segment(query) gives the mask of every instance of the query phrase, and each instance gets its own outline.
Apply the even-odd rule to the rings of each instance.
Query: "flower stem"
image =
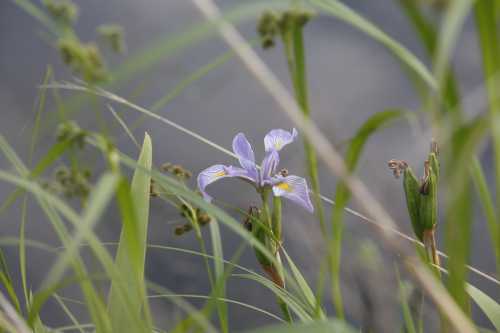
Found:
[[[286,30],[282,34],[282,38],[284,45],[285,54],[288,64],[290,74],[294,89],[296,100],[299,105],[301,110],[307,118],[310,114],[310,110],[308,98],[307,78],[304,47],[303,28],[303,23],[293,20]],[[317,156],[312,146],[308,140],[304,140],[304,147],[306,158],[307,167],[313,193],[313,199],[317,216],[322,230],[323,235],[327,235],[326,226],[323,207],[321,203],[319,179],[317,169]]]
[[[263,189],[261,193],[262,205],[261,221],[267,226],[270,233],[267,234],[264,239],[266,248],[275,256],[275,263],[272,262],[268,264],[261,264],[271,280],[280,288],[285,288],[285,280],[283,272],[283,268],[280,257],[279,252],[281,244],[281,202],[279,198],[273,196],[273,210],[271,215],[268,199],[269,195],[269,189]],[[277,303],[283,313],[284,319],[288,322],[292,322],[292,318],[287,304],[281,297],[277,296]]]

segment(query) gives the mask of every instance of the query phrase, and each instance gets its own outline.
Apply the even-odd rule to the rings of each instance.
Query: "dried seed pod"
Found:
[[[168,162],[163,163],[160,167],[160,170],[163,172],[171,172],[169,171],[172,166],[172,163]]]
[[[184,234],[185,230],[184,232],[184,225],[179,225],[181,226],[176,226],[174,230],[175,235],[179,236],[183,234]]]
[[[392,170],[395,177],[395,178],[399,178],[401,174],[404,170],[408,168],[408,164],[406,161],[400,160],[392,159],[387,162],[388,164],[389,169],[391,169]]]
[[[279,20],[279,15],[272,11],[265,11],[261,16],[257,25],[257,32],[261,39],[261,44],[264,49],[272,48],[275,44],[275,36],[278,34],[279,30],[278,24]]]
[[[157,190],[156,191],[155,181],[152,179],[151,178],[150,185],[150,197],[159,197],[159,194]]]
[[[200,225],[203,226],[211,222],[211,217],[205,212],[197,212],[197,219]]]

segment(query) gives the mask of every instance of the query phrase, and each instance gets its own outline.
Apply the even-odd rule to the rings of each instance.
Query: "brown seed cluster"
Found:
[[[402,160],[400,160],[392,159],[388,161],[388,168],[392,170],[395,177],[395,178],[399,178],[400,176],[408,166],[408,164],[406,161]]]
[[[169,162],[166,162],[160,167],[161,171],[170,173],[178,178],[186,180],[192,177],[192,173],[189,170],[178,164],[173,164]]]

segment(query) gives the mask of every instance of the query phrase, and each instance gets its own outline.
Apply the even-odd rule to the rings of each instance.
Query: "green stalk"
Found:
[[[275,234],[275,230],[279,232],[279,236],[281,237],[281,203],[280,199],[273,196],[273,212],[271,213],[268,201],[269,193],[269,189],[264,189],[261,191],[262,207],[261,220],[273,233],[273,235],[265,235],[265,246],[268,248],[270,252],[274,254],[276,259],[276,267],[274,263],[270,263],[270,270],[264,267],[268,274],[273,275],[272,271],[277,274],[283,283],[282,287],[284,288],[284,280],[283,268],[279,254],[279,250],[281,239]],[[283,314],[285,320],[290,323],[292,322],[292,318],[288,306],[285,301],[278,296],[276,296],[278,306],[279,306]],[[278,284],[276,280],[272,282]]]
[[[471,172],[472,178],[480,199],[481,204],[483,208],[487,223],[491,240],[495,255],[498,271],[500,268],[500,240],[497,236],[499,233],[499,228],[496,215],[495,206],[480,162],[476,156],[473,161],[471,168]]]
[[[276,196],[273,196],[273,203],[272,224],[272,230],[277,241],[281,243],[282,239],[282,225],[281,221],[282,217],[281,198]],[[278,243],[278,247],[280,246]]]
[[[286,57],[294,89],[296,100],[301,110],[306,117],[310,117],[310,110],[308,98],[307,77],[306,70],[304,46],[303,31],[303,27],[300,22],[295,22],[297,21],[291,18],[292,23],[282,33],[282,38]],[[313,198],[316,214],[319,220],[323,235],[327,234],[326,226],[323,207],[321,203],[319,179],[317,168],[317,157],[315,152],[309,141],[305,139],[304,146],[307,168],[313,194]]]
[[[281,36],[283,41],[285,53],[294,90],[296,100],[303,114],[308,118],[310,117],[310,110],[308,94],[306,66],[303,32],[303,22],[298,22],[296,18],[292,18],[284,24],[289,24],[282,29]],[[317,157],[314,149],[308,140],[304,139],[304,148],[306,159],[306,165],[313,195],[313,200],[317,216],[319,221],[323,236],[327,239],[327,231],[323,206],[321,201],[319,180],[317,162]],[[340,290],[340,283],[336,283],[338,291],[333,293],[337,295],[335,304],[339,305],[337,308],[341,314],[343,319],[342,300]],[[336,239],[341,245],[341,229],[337,229],[340,233],[338,233]],[[333,280],[339,281],[338,273]],[[340,245],[333,245],[338,248]],[[320,309],[319,302],[317,307]],[[317,298],[318,303],[320,298]]]
[[[303,41],[303,32],[301,26],[295,25],[294,28],[293,41],[295,60],[295,78],[296,96],[298,104],[306,117],[310,117],[310,110],[308,98],[307,78],[306,73],[305,55]],[[321,202],[320,191],[317,162],[317,157],[314,149],[308,140],[304,140],[304,147],[306,156],[307,166],[313,192],[313,199],[317,216],[320,222],[323,233],[326,234],[326,226],[323,207]]]
[[[337,317],[341,319],[345,318],[340,280],[340,266],[341,262],[342,240],[343,230],[344,228],[342,218],[343,220],[343,209],[347,204],[349,193],[345,187],[344,182],[338,185],[335,198],[336,202],[332,211],[332,239],[330,243],[330,264],[332,283],[332,298],[336,312]]]
[[[417,3],[413,0],[399,0],[398,2],[401,8],[413,26],[415,31],[420,39],[429,57],[434,58],[437,49],[438,35],[435,25],[430,22],[422,13]],[[462,115],[460,94],[451,65],[446,71],[444,75],[442,85],[440,88],[444,106],[441,113],[436,112],[434,120],[440,121],[442,117],[446,114],[450,115],[452,121],[455,126],[459,125],[462,119]],[[432,107],[434,112],[438,109],[436,100],[429,100],[432,96],[428,90],[422,97],[423,104]],[[422,86],[421,81],[415,79],[415,83],[419,88]]]
[[[500,75],[500,50],[498,44],[499,39],[497,33],[495,12],[496,4],[494,0],[481,0],[476,2],[474,9],[477,33],[479,42],[481,49],[484,78],[489,106],[490,120],[494,154],[494,161],[496,193],[500,193],[500,92],[498,88],[498,75]],[[496,241],[497,247],[494,252],[500,252],[500,228],[497,228]],[[497,208],[496,215],[500,217],[500,195],[496,195]],[[500,266],[496,268],[500,271]]]

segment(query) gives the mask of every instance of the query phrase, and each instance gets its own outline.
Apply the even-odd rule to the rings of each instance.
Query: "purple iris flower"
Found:
[[[205,188],[210,184],[220,179],[230,177],[234,177],[242,179],[252,184],[258,190],[272,189],[274,196],[284,197],[300,205],[312,213],[314,209],[309,197],[309,192],[306,180],[297,176],[277,173],[277,167],[279,163],[279,156],[278,152],[286,145],[294,141],[298,134],[295,128],[291,132],[281,129],[273,129],[264,137],[265,150],[266,154],[261,164],[259,169],[256,164],[253,149],[243,133],[238,133],[233,140],[233,151],[237,155],[241,167],[229,166],[218,164],[212,166],[200,172],[197,179],[199,188],[205,200],[210,201],[212,198],[205,192]]]

